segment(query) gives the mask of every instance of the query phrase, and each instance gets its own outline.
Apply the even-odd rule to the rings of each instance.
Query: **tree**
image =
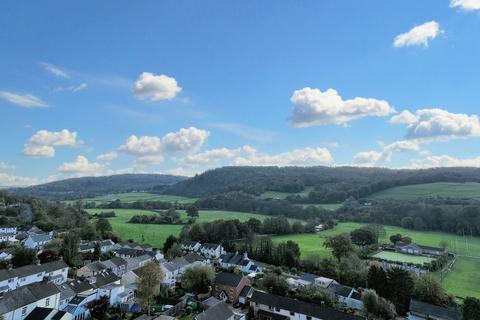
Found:
[[[423,275],[415,281],[415,297],[420,300],[432,304],[437,305],[441,305],[445,303],[447,299],[446,295],[442,286],[438,280],[430,273],[428,273]]]
[[[177,257],[179,257],[183,255],[183,252],[181,247],[180,244],[176,243],[174,243],[166,253],[168,258],[169,259],[171,260]]]
[[[480,299],[472,297],[466,297],[464,301],[462,307],[463,320],[479,320],[480,318]]]
[[[365,246],[374,244],[378,242],[378,236],[372,230],[365,228],[358,228],[360,229],[353,230],[350,234],[351,241],[355,244],[361,246]]]
[[[396,315],[395,308],[392,303],[381,297],[375,292],[376,291],[371,289],[367,289],[362,293],[363,311],[368,320],[372,318],[377,319],[393,319]]]
[[[102,252],[101,251],[101,247],[99,242],[98,241],[95,245],[93,255],[93,259],[95,260],[99,260],[101,256]]]
[[[331,249],[332,251],[332,255],[337,258],[338,262],[343,257],[348,255],[349,253],[353,251],[353,248],[351,240],[348,234],[341,234],[339,235],[333,236],[326,239],[324,243],[324,246]]]
[[[38,258],[41,264],[50,262],[58,260],[59,256],[58,252],[53,250],[48,249],[44,249],[38,256]]]
[[[449,244],[448,241],[444,240],[441,240],[439,244],[440,247],[445,250],[447,249]]]
[[[409,305],[413,292],[414,282],[409,272],[405,270],[398,268],[392,268],[387,271],[388,296],[387,297],[395,306],[396,310],[399,315],[405,315],[409,309]]]
[[[80,264],[81,261],[79,252],[78,251],[80,242],[79,235],[75,232],[69,232],[64,236],[60,253],[63,257],[63,259],[69,266],[74,267]]]
[[[173,244],[178,244],[179,242],[178,238],[173,235],[169,235],[165,241],[165,242],[163,246],[163,252],[166,253],[167,253],[170,248],[171,248]]]
[[[197,294],[208,293],[215,277],[213,269],[207,266],[202,266],[200,265],[187,268],[181,277],[181,284],[182,288],[189,292],[193,292]]]
[[[199,212],[197,207],[193,205],[189,206],[188,206],[186,210],[188,216],[193,220],[199,216]]]
[[[80,230],[80,235],[81,239],[86,240],[95,240],[97,237],[97,232],[95,228],[92,224],[88,223],[87,222]]]
[[[180,214],[174,209],[176,208],[171,207],[165,212],[165,216],[169,219],[172,224],[179,222],[181,218]]]
[[[289,289],[289,285],[287,281],[282,277],[279,275],[275,273],[266,273],[261,281],[260,286],[262,288],[270,293],[283,296],[286,295]]]
[[[112,227],[108,219],[104,218],[99,218],[96,222],[95,224],[96,230],[102,237],[103,239],[108,233],[112,232]]]
[[[387,296],[388,289],[387,282],[387,275],[383,268],[377,265],[378,264],[374,264],[370,266],[367,277],[367,287],[376,291],[379,295],[383,297]]]
[[[390,237],[390,241],[394,244],[396,244],[402,240],[402,235],[400,234],[395,234],[391,236]]]
[[[15,250],[11,262],[14,268],[16,268],[27,265],[33,264],[36,262],[37,258],[37,252],[35,249],[31,249],[25,248],[22,247]]]
[[[86,306],[89,310],[92,317],[92,318],[96,319],[101,320],[107,319],[107,312],[110,304],[109,297],[104,295],[93,301],[89,302]]]
[[[160,284],[164,277],[164,275],[158,263],[151,261],[139,270],[139,280],[137,288],[137,296],[143,305],[148,307],[148,314],[150,314],[150,306],[154,300],[154,297],[159,294],[160,288]]]

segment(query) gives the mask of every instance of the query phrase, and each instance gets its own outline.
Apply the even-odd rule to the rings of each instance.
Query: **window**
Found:
[[[22,316],[25,316],[27,312],[27,307],[26,306],[22,308]]]
[[[296,314],[292,311],[290,311],[290,315],[293,316]]]
[[[47,298],[45,304],[45,306],[49,306],[50,304],[50,298]]]
[[[307,320],[311,320],[313,318],[311,316],[307,316],[306,318]]]

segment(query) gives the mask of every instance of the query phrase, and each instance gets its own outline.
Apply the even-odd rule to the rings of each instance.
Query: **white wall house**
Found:
[[[189,252],[196,252],[200,249],[201,245],[201,243],[197,241],[185,241],[181,243],[181,245],[182,249]]]
[[[218,259],[221,256],[226,253],[222,245],[213,243],[206,243],[201,246],[199,250],[201,254],[209,258],[214,258]]]
[[[50,233],[44,234],[31,234],[24,240],[23,245],[25,248],[36,249],[41,249],[48,243],[53,240],[53,234],[51,231]]]

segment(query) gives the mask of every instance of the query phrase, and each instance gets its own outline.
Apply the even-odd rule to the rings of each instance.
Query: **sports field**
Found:
[[[386,251],[380,251],[371,257],[392,262],[405,263],[409,263],[421,265],[434,261],[435,259],[427,257],[411,255],[402,253]]]
[[[168,236],[172,234],[178,237],[183,225],[153,224],[140,224],[128,223],[129,219],[135,215],[154,215],[159,214],[153,211],[129,209],[86,209],[91,214],[109,211],[115,211],[116,217],[112,218],[108,218],[112,227],[114,232],[120,236],[122,240],[127,240],[131,239],[140,243],[143,239],[148,243],[156,247],[161,247]],[[206,211],[200,210],[197,222],[206,222],[221,219],[237,219],[241,221],[245,221],[251,218],[256,218],[262,220],[270,216],[265,215],[241,212],[212,210]],[[185,211],[177,210],[181,215],[183,221],[187,221],[188,217]],[[292,219],[288,219],[292,223],[300,220]]]
[[[370,198],[381,199],[390,198],[400,200],[410,200],[418,198],[431,197],[469,198],[480,198],[480,183],[470,182],[464,183],[437,182],[439,183],[433,183],[412,185],[396,187],[381,191],[370,196]]]
[[[122,202],[127,203],[131,203],[137,201],[160,201],[165,202],[185,204],[193,203],[198,199],[194,198],[190,198],[181,196],[169,195],[156,194],[143,192],[132,192],[128,193],[110,194],[91,198],[81,199],[85,202],[95,202],[98,204],[109,203],[118,199]]]

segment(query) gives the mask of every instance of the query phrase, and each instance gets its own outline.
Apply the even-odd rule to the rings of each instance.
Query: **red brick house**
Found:
[[[217,274],[214,282],[214,296],[224,301],[234,303],[238,302],[240,294],[244,287],[251,285],[250,281],[248,278],[232,273],[222,272]]]

